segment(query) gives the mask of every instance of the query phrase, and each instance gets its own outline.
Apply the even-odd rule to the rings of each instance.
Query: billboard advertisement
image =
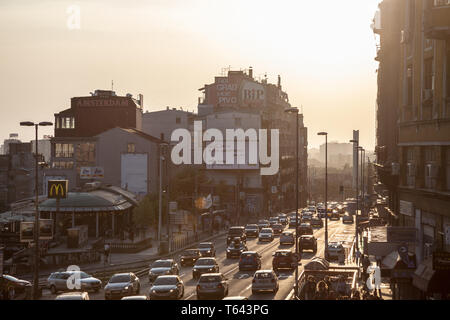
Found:
[[[53,220],[51,219],[40,219],[39,222],[39,239],[42,240],[49,240],[53,239]]]
[[[68,186],[68,180],[49,180],[48,183],[47,188],[48,192],[47,197],[50,199],[54,199],[67,198]]]
[[[220,107],[234,107],[238,106],[239,101],[239,88],[241,79],[234,77],[215,77],[215,83],[208,86],[207,93],[207,104],[209,104]]]
[[[104,171],[103,167],[81,167],[80,170],[80,178],[83,179],[89,179],[100,178],[104,178]]]
[[[34,222],[21,222],[20,225],[20,242],[33,242],[34,240]]]
[[[242,106],[255,107],[265,107],[265,90],[264,86],[256,82],[245,80],[243,83],[241,91],[241,96]]]

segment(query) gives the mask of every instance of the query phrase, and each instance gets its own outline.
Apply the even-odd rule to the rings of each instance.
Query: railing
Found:
[[[198,233],[195,235],[187,236],[185,235],[171,240],[171,251],[175,251],[190,245],[203,239],[211,236],[212,232],[211,231],[207,231],[207,232]]]

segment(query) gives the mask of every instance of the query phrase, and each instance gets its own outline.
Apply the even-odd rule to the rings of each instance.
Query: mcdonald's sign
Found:
[[[65,198],[67,197],[68,187],[68,180],[49,180],[48,183],[48,198],[51,199],[56,199]]]

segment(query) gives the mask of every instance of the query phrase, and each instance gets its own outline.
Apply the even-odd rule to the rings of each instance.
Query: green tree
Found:
[[[135,225],[140,226],[157,226],[158,222],[158,206],[159,208],[158,194],[148,194],[141,200],[137,207],[134,208],[133,213],[133,220]]]

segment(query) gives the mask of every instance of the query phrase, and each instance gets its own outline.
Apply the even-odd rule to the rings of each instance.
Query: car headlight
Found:
[[[165,271],[165,274],[170,274],[170,272],[172,271],[169,270]]]
[[[227,252],[230,252],[232,250],[228,249],[227,248]]]
[[[198,270],[194,268],[193,271],[193,272],[197,272]]]
[[[129,288],[129,286],[125,286],[124,289],[124,290],[128,290]]]
[[[168,292],[173,293],[174,291],[174,289],[172,289]]]

